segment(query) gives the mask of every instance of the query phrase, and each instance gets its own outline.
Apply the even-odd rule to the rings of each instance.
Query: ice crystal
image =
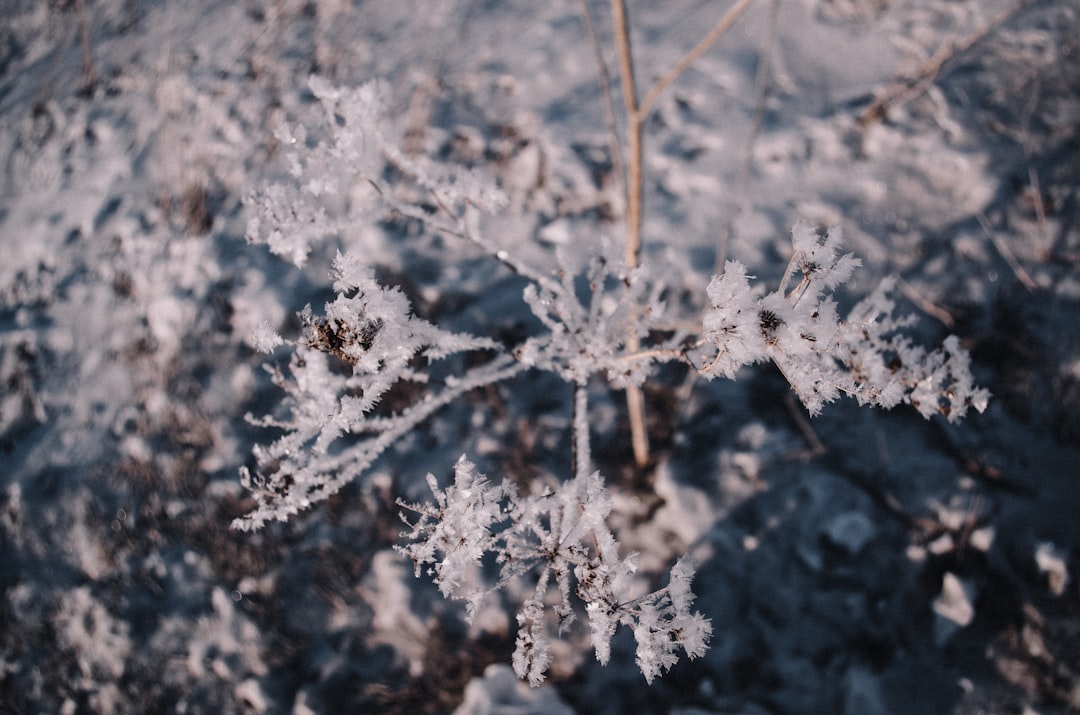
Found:
[[[672,568],[669,586],[643,596],[636,596],[636,556],[619,557],[619,545],[606,524],[612,501],[598,473],[582,474],[554,489],[522,498],[507,481],[496,487],[478,473],[475,466],[463,457],[454,468],[454,483],[441,491],[432,475],[428,479],[436,504],[399,504],[418,516],[404,535],[408,543],[398,549],[412,559],[418,575],[425,571],[433,576],[443,594],[468,600],[470,614],[475,614],[488,590],[473,577],[485,556],[492,556],[501,569],[494,589],[527,574],[534,574],[536,587],[520,611],[513,665],[518,675],[536,686],[542,683],[551,661],[550,622],[562,632],[575,618],[574,595],[587,616],[596,658],[603,664],[610,659],[610,640],[620,624],[630,627],[637,641],[637,662],[649,683],[677,662],[680,648],[691,658],[703,655],[712,630],[709,620],[692,609],[694,598],[689,586],[695,571],[685,556]],[[556,599],[546,598],[553,583],[559,591]]]
[[[840,320],[831,291],[846,282],[860,262],[850,254],[840,254],[841,230],[834,227],[822,238],[801,223],[792,231],[793,256],[778,289],[758,298],[753,292],[744,265],[730,260],[723,274],[713,277],[708,288],[710,305],[703,318],[703,338],[717,349],[701,370],[708,377],[735,377],[739,367],[772,359],[811,414],[816,416],[825,404],[846,393],[861,403],[889,408],[906,401],[927,418],[938,412],[951,421],[958,421],[971,408],[981,412],[987,404],[988,392],[973,385],[969,358],[954,335],[946,339],[941,350],[928,352],[896,331],[910,323],[910,319],[893,317],[894,303],[888,296],[893,280],[883,281],[876,291],[855,306],[845,320]]]

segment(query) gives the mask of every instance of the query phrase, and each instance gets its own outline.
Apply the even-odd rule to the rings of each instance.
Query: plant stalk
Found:
[[[624,0],[611,0],[612,13],[625,109],[628,121],[628,158],[626,180],[626,198],[627,202],[625,260],[630,269],[638,267],[640,257],[643,185],[642,170],[643,146],[643,123],[638,108],[629,33],[629,26]],[[645,412],[645,401],[642,389],[634,384],[626,388],[627,407],[631,433],[631,442],[636,465],[640,468],[649,463],[650,451]],[[627,336],[626,349],[630,354],[640,351],[640,339],[634,331]]]
[[[630,269],[638,268],[640,262],[643,203],[643,132],[644,124],[662,92],[707,51],[734,23],[754,0],[737,0],[720,19],[703,39],[653,84],[640,104],[637,97],[628,19],[625,0],[610,0],[627,123],[626,202],[627,202],[625,260]],[[650,451],[646,424],[644,395],[638,386],[629,386],[626,392],[633,451],[637,467],[643,467],[648,463]],[[640,340],[635,333],[627,337],[626,348],[630,354],[640,351]]]

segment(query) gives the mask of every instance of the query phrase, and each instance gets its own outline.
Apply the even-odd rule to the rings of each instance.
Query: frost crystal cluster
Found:
[[[637,642],[636,662],[649,682],[677,662],[677,648],[693,658],[703,655],[712,629],[708,620],[691,608],[694,600],[689,584],[694,571],[685,557],[674,565],[667,588],[634,598],[635,556],[620,557],[617,542],[605,524],[612,502],[598,473],[581,474],[553,489],[520,498],[509,481],[493,486],[464,457],[456,464],[454,484],[441,491],[432,475],[427,476],[436,504],[400,504],[418,515],[407,536],[412,543],[399,549],[413,560],[417,576],[427,573],[434,577],[444,595],[466,598],[470,616],[475,615],[484,596],[500,586],[529,573],[537,584],[518,617],[519,630],[513,660],[515,672],[535,686],[541,683],[551,660],[545,614],[550,612],[560,633],[576,618],[571,593],[584,603],[597,660],[606,664],[610,656],[610,640],[619,624],[630,626]],[[485,556],[493,557],[500,571],[494,588],[485,588],[476,577]],[[554,599],[546,598],[552,585],[558,592]]]
[[[449,333],[411,315],[408,301],[399,289],[383,287],[376,282],[371,268],[340,254],[334,262],[336,299],[326,304],[323,316],[313,316],[309,305],[300,314],[306,333],[297,342],[287,371],[271,370],[274,380],[287,394],[284,404],[289,418],[266,417],[255,421],[260,425],[283,428],[287,433],[267,448],[255,447],[259,473],[242,470],[242,482],[253,491],[258,507],[234,525],[244,528],[257,528],[270,519],[284,519],[329,496],[366,469],[391,444],[440,407],[475,386],[501,377],[517,368],[503,358],[474,371],[468,379],[447,381],[440,392],[391,417],[371,416],[371,411],[390,388],[401,382],[427,383],[428,375],[409,366],[417,356],[431,362],[459,352],[494,348],[492,341]],[[286,341],[267,326],[260,326],[252,340],[259,348],[272,350]],[[350,445],[331,451],[330,446],[348,434]]]
[[[894,302],[887,296],[894,282],[888,278],[841,321],[830,291],[847,281],[860,262],[851,254],[840,255],[841,229],[833,227],[824,239],[801,223],[793,231],[793,256],[778,289],[760,298],[752,292],[744,265],[729,260],[722,275],[713,277],[708,288],[709,306],[703,318],[703,338],[718,349],[701,371],[707,376],[733,377],[740,366],[772,360],[812,415],[820,413],[822,406],[843,394],[854,396],[860,403],[890,408],[907,401],[925,417],[940,413],[955,423],[972,407],[982,412],[990,395],[984,390],[974,387],[967,354],[953,335],[946,339],[942,351],[927,352],[896,331],[910,323],[911,318],[893,318]]]
[[[347,247],[334,261],[333,288],[337,295],[317,315],[309,306],[299,313],[303,333],[286,339],[276,326],[260,325],[251,341],[265,353],[290,346],[289,363],[269,370],[286,397],[274,415],[252,420],[283,432],[272,444],[255,448],[256,468],[241,473],[256,502],[253,511],[234,523],[245,530],[287,518],[328,497],[369,469],[377,458],[440,409],[460,400],[471,390],[498,383],[530,370],[554,373],[573,389],[573,455],[566,460],[571,478],[557,486],[521,493],[509,482],[489,483],[464,456],[455,466],[453,483],[442,490],[429,474],[434,503],[405,503],[408,543],[399,549],[414,562],[417,575],[430,574],[445,596],[463,598],[474,616],[485,594],[527,577],[537,585],[520,610],[514,666],[519,676],[540,684],[551,662],[550,638],[583,614],[599,661],[610,659],[610,639],[620,624],[630,628],[637,642],[637,663],[649,682],[675,664],[680,649],[692,658],[705,652],[711,623],[693,608],[692,567],[685,558],[674,564],[667,587],[645,595],[633,555],[623,556],[606,522],[613,503],[590,459],[589,386],[636,387],[649,379],[658,363],[679,361],[707,378],[734,378],[742,366],[772,361],[812,415],[843,393],[885,409],[907,402],[927,418],[939,413],[952,422],[986,405],[988,393],[973,386],[967,354],[951,336],[940,351],[925,351],[898,332],[911,320],[895,317],[887,281],[841,319],[832,292],[850,278],[860,261],[841,251],[841,231],[833,228],[824,237],[802,224],[793,229],[791,261],[777,289],[766,293],[752,286],[746,267],[733,260],[708,284],[707,303],[696,319],[662,324],[664,287],[644,266],[631,268],[608,241],[583,239],[558,250],[554,268],[538,268],[511,247],[527,245],[527,239],[493,242],[482,233],[480,215],[506,206],[502,192],[471,170],[404,155],[380,128],[385,90],[377,83],[349,91],[312,79],[311,88],[326,114],[325,140],[314,143],[299,129],[278,132],[293,178],[255,194],[249,238],[302,266],[318,243],[337,236]],[[415,316],[403,292],[378,283],[372,266],[380,251],[365,241],[372,223],[387,212],[415,220],[432,232],[465,240],[526,280],[522,301],[537,319],[538,331],[515,345],[446,331]],[[382,403],[393,392],[393,407]],[[494,583],[483,575],[494,568]]]

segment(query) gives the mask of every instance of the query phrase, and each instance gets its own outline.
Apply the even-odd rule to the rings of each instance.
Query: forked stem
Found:
[[[618,54],[622,90],[627,120],[626,203],[626,232],[625,261],[631,269],[638,267],[640,262],[642,218],[643,212],[643,127],[656,101],[663,91],[710,48],[734,23],[754,0],[737,0],[702,40],[662,76],[649,90],[640,105],[637,98],[627,12],[624,0],[611,0],[611,6],[615,40]],[[650,452],[645,413],[645,399],[640,387],[632,385],[626,389],[632,445],[637,467],[644,467],[649,462]],[[634,333],[627,337],[626,349],[630,354],[640,351],[640,338]]]

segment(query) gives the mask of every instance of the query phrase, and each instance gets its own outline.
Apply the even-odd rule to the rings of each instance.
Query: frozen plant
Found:
[[[535,575],[536,588],[518,615],[519,630],[512,662],[516,673],[539,686],[552,659],[544,615],[550,609],[561,632],[576,618],[571,593],[584,603],[597,660],[605,664],[610,656],[610,639],[620,623],[631,627],[637,642],[636,660],[648,682],[678,661],[674,651],[681,647],[691,659],[704,654],[711,629],[709,621],[691,608],[694,600],[689,584],[694,572],[686,556],[674,565],[668,587],[647,595],[634,597],[635,556],[620,557],[617,541],[605,524],[612,503],[598,472],[580,474],[555,489],[521,497],[507,480],[495,486],[478,473],[475,466],[463,458],[456,464],[454,484],[441,491],[432,475],[427,476],[436,504],[399,504],[418,515],[407,536],[411,543],[399,549],[413,560],[417,577],[425,571],[434,577],[444,595],[466,598],[470,617],[475,615],[483,598],[494,589],[528,573]],[[500,570],[495,587],[487,588],[475,577],[485,556],[493,557]],[[547,601],[548,590],[553,584],[558,592],[553,604]]]
[[[527,241],[495,243],[483,235],[479,213],[505,206],[499,189],[472,171],[404,155],[380,128],[383,92],[377,84],[346,90],[313,78],[310,87],[326,112],[328,140],[312,145],[288,128],[279,133],[295,179],[257,194],[250,238],[299,265],[328,233],[348,235],[355,227],[327,214],[323,202],[361,185],[371,187],[390,211],[420,220],[427,228],[472,242],[528,281],[521,298],[543,329],[517,345],[507,346],[486,337],[450,333],[414,316],[402,291],[379,284],[357,245],[334,260],[333,287],[337,294],[317,316],[308,306],[300,314],[304,333],[288,341],[268,324],[259,327],[252,342],[266,353],[291,344],[289,367],[270,370],[286,396],[279,413],[256,421],[284,432],[272,445],[255,447],[256,470],[241,472],[257,506],[234,525],[248,530],[295,515],[364,473],[378,457],[440,409],[463,398],[467,392],[534,370],[557,374],[574,391],[572,478],[558,486],[520,494],[506,481],[489,483],[464,456],[454,469],[454,483],[442,490],[429,474],[435,504],[401,504],[414,515],[401,550],[413,560],[418,575],[431,574],[445,596],[463,598],[474,616],[484,595],[530,573],[536,580],[535,590],[522,606],[513,666],[520,677],[539,684],[550,664],[550,626],[561,632],[584,610],[597,659],[608,661],[611,637],[620,623],[631,628],[637,642],[637,662],[649,682],[673,664],[680,649],[693,658],[703,653],[712,628],[708,620],[692,609],[692,567],[685,558],[676,562],[665,589],[639,596],[634,555],[624,555],[605,522],[612,505],[600,475],[591,468],[589,406],[590,386],[602,381],[613,387],[640,387],[662,362],[681,361],[707,378],[735,378],[743,366],[772,360],[812,415],[843,393],[887,409],[906,401],[927,418],[938,412],[952,422],[986,406],[987,392],[973,386],[967,354],[951,336],[937,352],[917,347],[899,332],[911,319],[894,317],[887,281],[841,319],[831,293],[849,279],[860,261],[841,251],[841,232],[836,227],[823,236],[801,223],[792,232],[792,258],[777,289],[767,292],[752,285],[745,266],[732,260],[708,285],[707,300],[694,329],[656,331],[665,309],[662,285],[645,265],[632,266],[608,241],[583,239],[557,251],[555,268],[539,269],[512,249]],[[459,353],[473,353],[472,361],[450,360],[438,371],[427,367]],[[482,565],[498,566],[496,583],[484,585]],[[399,388],[393,410],[381,404],[389,391]],[[366,204],[356,220],[370,221],[374,208]]]
[[[839,320],[832,290],[847,281],[860,262],[851,254],[840,255],[841,229],[833,227],[824,238],[801,223],[792,231],[793,255],[778,289],[758,298],[751,289],[744,265],[729,260],[722,275],[713,277],[707,289],[710,304],[703,318],[703,340],[717,348],[717,354],[707,360],[701,371],[707,377],[722,376],[733,379],[739,367],[772,359],[812,415],[819,414],[824,404],[843,394],[854,396],[859,403],[891,408],[902,402],[913,405],[925,418],[939,412],[952,422],[959,421],[971,407],[982,413],[990,394],[974,386],[967,355],[954,335],[946,339],[942,351],[928,352],[897,331],[912,322],[912,317],[893,318],[894,303],[888,296],[894,281],[886,278],[871,295],[856,305],[845,320]],[[800,282],[790,286],[797,275]]]
[[[253,490],[258,508],[235,524],[243,528],[257,528],[271,518],[282,520],[331,495],[370,466],[384,450],[438,409],[474,387],[500,380],[521,369],[505,356],[474,370],[465,379],[448,380],[441,393],[429,396],[393,416],[372,416],[371,412],[390,388],[401,382],[427,383],[428,373],[414,371],[410,364],[417,356],[433,361],[464,351],[496,348],[492,341],[449,333],[411,315],[409,303],[399,289],[379,286],[371,268],[348,256],[338,255],[334,263],[336,299],[326,305],[324,315],[314,317],[309,305],[299,314],[305,329],[295,348],[287,371],[271,370],[274,382],[286,392],[286,421],[270,416],[253,421],[261,425],[285,429],[288,433],[266,448],[254,448],[260,469],[254,476],[245,468],[241,473],[243,484]],[[256,329],[252,344],[267,353],[284,344],[284,339],[264,323]],[[347,447],[330,451],[330,446],[347,435],[356,436]]]

